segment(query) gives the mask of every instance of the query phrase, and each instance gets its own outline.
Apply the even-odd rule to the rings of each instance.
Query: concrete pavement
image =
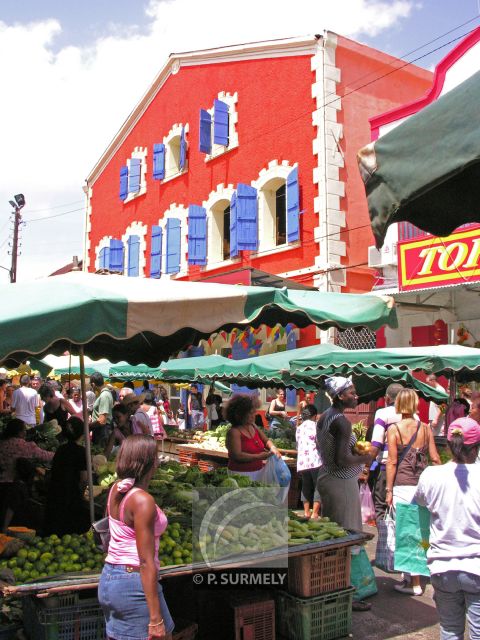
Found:
[[[368,599],[372,604],[372,609],[367,612],[353,612],[353,630],[352,637],[356,640],[394,640],[398,639],[421,640],[438,640],[440,636],[436,609],[432,598],[434,589],[428,583],[423,595],[419,597],[407,596],[396,592],[393,587],[401,578],[396,574],[387,574],[382,571],[375,569],[379,594]],[[365,530],[375,534],[375,538],[367,544],[367,552],[370,559],[374,560],[376,543],[376,528],[365,526]]]

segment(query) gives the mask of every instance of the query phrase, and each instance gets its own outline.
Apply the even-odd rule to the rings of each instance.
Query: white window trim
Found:
[[[226,188],[224,184],[218,184],[216,190],[210,193],[207,200],[201,204],[206,209],[207,227],[207,263],[202,270],[208,271],[235,264],[241,259],[239,257],[222,260],[217,259],[219,254],[215,255],[215,248],[218,240],[223,242],[223,238],[219,238],[214,232],[213,224],[214,220],[213,208],[219,203],[226,200],[230,203],[235,190],[231,183]]]
[[[113,239],[113,236],[104,236],[99,242],[96,247],[95,250],[95,269],[97,272],[100,268],[99,263],[99,257],[100,251],[104,248],[109,248],[110,246],[110,240]]]
[[[178,205],[174,202],[165,212],[162,218],[158,220],[158,224],[162,229],[162,243],[161,266],[161,275],[160,279],[165,279],[174,280],[178,278],[188,276],[187,249],[188,251],[188,227],[187,223],[188,215],[188,209],[183,205]],[[180,259],[180,271],[174,274],[166,274],[166,267],[167,245],[167,220],[170,218],[178,218],[181,222],[181,236]]]
[[[138,159],[141,161],[140,168],[140,190],[135,193],[128,193],[127,198],[122,202],[125,204],[145,194],[147,190],[147,182],[146,178],[147,172],[147,161],[148,147],[135,147],[131,155],[127,160],[128,173],[130,173],[130,159]]]
[[[236,91],[233,95],[225,92],[220,92],[217,97],[220,100],[229,105],[229,146],[218,145],[213,142],[214,118],[214,107],[212,106],[208,111],[212,118],[211,133],[211,143],[212,149],[211,153],[205,156],[205,162],[208,162],[238,147],[239,145],[239,139],[236,127],[238,120],[238,115],[236,107],[238,100],[238,94]]]
[[[273,245],[265,232],[266,220],[266,201],[264,189],[271,180],[280,179],[286,182],[289,174],[296,167],[298,167],[298,163],[291,164],[287,161],[282,161],[280,164],[277,160],[273,160],[268,164],[268,168],[261,169],[257,180],[250,183],[257,189],[258,205],[258,235],[259,239],[258,254],[267,255],[283,251],[291,247],[298,247],[301,241],[287,242],[281,245]]]
[[[137,235],[140,241],[139,258],[139,277],[145,277],[146,259],[146,243],[147,225],[139,221],[133,221],[127,228],[121,239],[124,246],[124,275],[128,275],[128,267],[129,257],[128,240],[130,236]]]
[[[185,131],[186,149],[188,151],[188,144],[187,135],[189,131],[189,124],[175,123],[167,135],[163,139],[163,143],[165,147],[165,178],[161,181],[162,184],[170,181],[182,175],[188,171],[188,160],[186,155],[184,168],[171,173],[166,173],[170,163],[171,149],[171,143],[176,137],[180,138],[183,127]]]

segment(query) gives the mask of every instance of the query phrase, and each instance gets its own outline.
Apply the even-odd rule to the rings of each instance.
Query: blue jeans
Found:
[[[434,598],[440,620],[441,640],[464,640],[465,618],[467,618],[470,634],[470,640],[480,640],[480,576],[460,571],[450,571],[431,575],[431,582],[435,592]]]
[[[98,589],[98,599],[104,613],[106,622],[106,635],[115,640],[148,640],[148,624],[150,618],[140,574],[136,572],[129,573],[125,569],[125,565],[114,565],[105,563],[101,576]],[[158,593],[162,616],[164,620],[166,633],[170,633],[175,627],[164,598],[162,586],[158,582]]]

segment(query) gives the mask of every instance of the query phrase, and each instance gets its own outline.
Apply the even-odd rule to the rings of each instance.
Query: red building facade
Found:
[[[374,271],[368,267],[367,248],[372,242],[363,188],[356,165],[356,152],[370,136],[368,118],[375,113],[389,110],[425,92],[431,81],[431,73],[411,65],[390,73],[400,63],[390,56],[331,33],[318,36],[235,46],[171,56],[87,178],[88,205],[85,238],[84,269],[105,268],[132,276],[197,280],[210,278],[245,267],[255,268],[325,290],[349,292],[371,291]]]

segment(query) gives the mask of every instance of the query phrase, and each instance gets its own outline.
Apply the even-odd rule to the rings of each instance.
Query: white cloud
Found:
[[[169,53],[243,42],[311,33],[328,29],[350,37],[373,36],[409,15],[414,4],[409,0],[347,0],[327,3],[317,0],[298,0],[293,4],[284,0],[243,0],[237,3],[214,0],[152,0],[146,9],[150,24],[146,33],[140,34],[135,25],[111,28],[108,35],[99,39],[91,46],[83,48],[68,46],[53,54],[51,46],[62,30],[59,22],[51,19],[36,23],[8,25],[0,22],[0,82],[4,90],[0,108],[0,121],[3,156],[0,195],[1,210],[8,210],[7,202],[14,193],[24,192],[27,200],[26,218],[40,217],[49,214],[27,212],[79,200],[84,196],[81,189],[85,177],[165,61]],[[19,279],[45,274],[71,259],[73,253],[81,253],[83,214],[79,212],[50,221],[29,225],[23,232],[23,252],[19,264]],[[3,243],[5,238],[0,219],[0,265],[9,266]]]

